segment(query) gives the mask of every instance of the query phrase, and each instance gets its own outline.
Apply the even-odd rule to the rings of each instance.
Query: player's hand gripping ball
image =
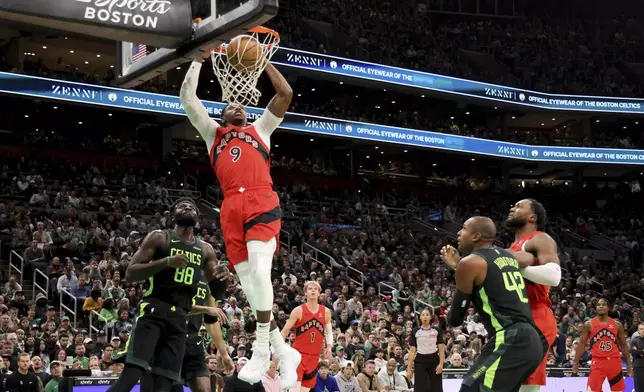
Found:
[[[266,59],[263,53],[262,47],[259,41],[254,37],[247,35],[239,35],[231,40],[226,49],[229,64],[239,72],[251,72],[261,66]]]

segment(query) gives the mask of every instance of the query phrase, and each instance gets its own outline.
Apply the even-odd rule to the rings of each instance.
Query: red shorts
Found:
[[[317,372],[319,361],[320,355],[307,354],[303,353],[301,361],[297,369],[298,382],[301,382],[301,386],[307,388],[311,388],[315,387],[317,379]]]
[[[269,187],[263,187],[244,189],[243,192],[237,191],[226,192],[222,206],[220,219],[227,254],[229,261],[232,266],[248,260],[248,255],[246,242],[251,240],[268,241],[275,237],[279,248],[279,235],[281,227],[281,219],[282,215],[278,195]]]
[[[537,327],[544,336],[548,344],[548,349],[551,347],[555,340],[557,335],[557,323],[553,313],[550,309],[544,306],[539,306],[541,307],[532,308],[532,316]],[[546,386],[546,367],[548,355],[548,350],[546,350],[543,360],[537,369],[523,383],[523,385],[539,385]]]
[[[611,391],[624,391],[626,387],[622,371],[622,363],[619,355],[613,358],[601,358],[592,360],[588,380],[588,390],[594,392],[601,392],[604,380],[608,379]]]

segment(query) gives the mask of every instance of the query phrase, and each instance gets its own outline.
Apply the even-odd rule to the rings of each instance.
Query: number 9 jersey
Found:
[[[182,242],[174,230],[165,230],[167,241],[165,246],[156,249],[153,259],[158,260],[180,254],[186,255],[188,265],[184,268],[175,269],[168,267],[149,278],[144,284],[144,292],[143,299],[146,300],[153,298],[160,300],[171,306],[175,306],[187,312],[191,312],[195,285],[199,282],[202,272],[202,264],[205,260],[203,245],[202,241],[196,238],[194,243]]]

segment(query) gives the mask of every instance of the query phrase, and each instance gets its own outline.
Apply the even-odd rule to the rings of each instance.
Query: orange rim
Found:
[[[250,33],[265,34],[271,35],[277,40],[281,39],[279,33],[272,29],[262,26],[257,26],[246,31]],[[212,52],[221,53],[221,54],[226,53],[227,44],[222,44],[212,50]],[[269,49],[270,49],[275,45],[273,44],[267,45],[261,44]]]

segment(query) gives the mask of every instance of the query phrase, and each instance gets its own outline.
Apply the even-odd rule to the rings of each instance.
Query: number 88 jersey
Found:
[[[600,322],[596,317],[590,320],[591,327],[590,334],[590,349],[593,360],[601,358],[607,358],[611,357],[620,358],[620,353],[619,346],[617,342],[618,336],[618,328],[615,319],[609,317],[607,322]]]
[[[202,264],[205,260],[203,242],[196,238],[194,243],[187,243],[182,241],[174,230],[164,230],[167,240],[165,245],[156,249],[153,259],[158,260],[168,257],[172,257],[178,254],[182,254],[186,256],[188,264],[185,268],[176,268],[167,267],[151,277],[144,284],[144,298],[155,298],[168,304],[182,309],[187,312],[191,311],[195,287],[202,275]]]

